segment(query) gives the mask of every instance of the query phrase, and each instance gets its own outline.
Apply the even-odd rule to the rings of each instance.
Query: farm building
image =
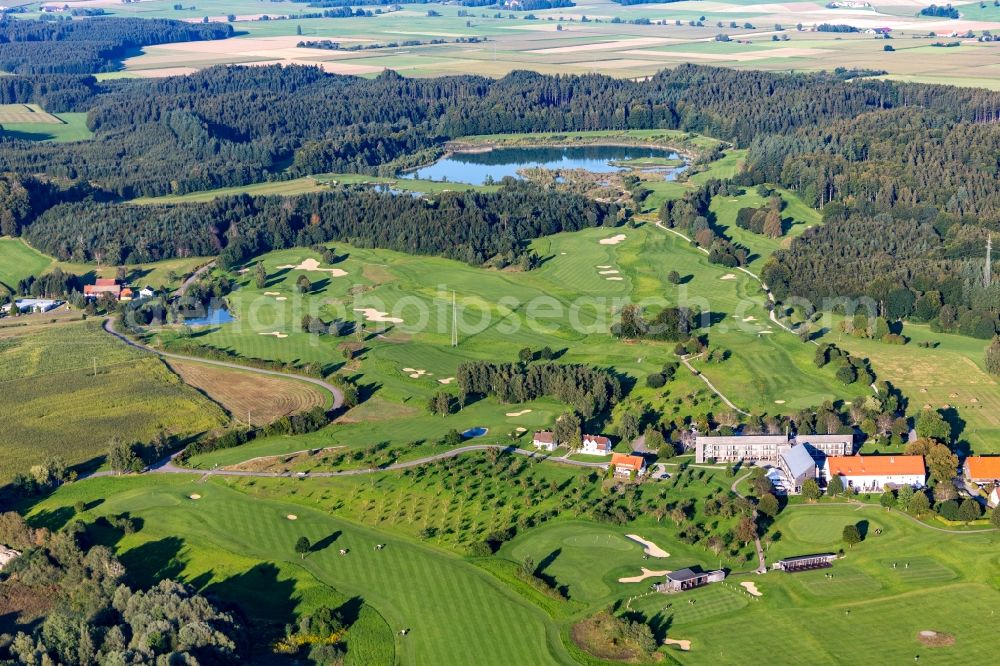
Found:
[[[833,562],[838,558],[835,554],[827,553],[798,556],[782,559],[772,564],[772,569],[791,573],[831,567]]]
[[[612,453],[611,464],[615,478],[632,478],[633,473],[637,477],[645,473],[646,469],[645,459],[641,456]]]
[[[534,433],[532,442],[535,448],[552,452],[557,448],[553,432],[549,431],[540,431]]]
[[[152,288],[148,286],[145,286],[138,291],[140,298],[152,298],[156,295],[156,291]]]
[[[611,453],[612,446],[609,438],[597,435],[589,435],[585,434],[582,438],[582,444],[579,450],[580,453],[592,455],[607,455]]]
[[[726,578],[725,570],[703,571],[694,571],[691,567],[678,570],[666,574],[664,582],[656,585],[656,590],[665,593],[671,593],[685,591],[704,586],[712,583],[721,582]]]
[[[1000,483],[1000,456],[970,456],[965,459],[963,468],[965,476],[970,482],[982,485],[990,484],[995,485]]]
[[[61,305],[62,301],[47,299],[24,298],[16,300],[15,304],[19,312],[47,312]],[[4,311],[10,312],[10,303],[2,307]]]
[[[828,456],[841,456],[853,454],[853,434],[845,435],[753,435],[715,436],[697,435],[696,440],[696,463],[703,463],[710,458],[720,462],[746,462],[777,465],[780,452],[787,447],[802,444],[817,462]]]
[[[13,549],[0,545],[0,570],[2,570],[8,563],[17,558],[20,557],[21,553]]]
[[[116,279],[108,278],[98,278],[94,285],[84,285],[84,296],[90,298],[98,298],[104,295],[108,295],[118,300],[121,296],[122,288]]]
[[[907,485],[917,488],[924,487],[926,472],[923,457],[918,455],[859,455],[855,456],[830,457],[826,460],[825,477],[830,480],[834,475],[841,477],[845,486],[863,492],[880,492],[886,487],[899,487]]]
[[[800,444],[782,450],[779,456],[777,467],[781,471],[784,491],[790,494],[796,494],[800,493],[804,482],[809,479],[815,479],[817,474],[817,465],[805,445]]]

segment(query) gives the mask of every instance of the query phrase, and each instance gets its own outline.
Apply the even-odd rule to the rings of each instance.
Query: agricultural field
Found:
[[[918,6],[911,3],[877,7],[829,9],[819,2],[776,4],[736,1],[706,3],[689,1],[625,6],[606,0],[580,1],[573,7],[529,12],[501,12],[436,3],[403,5],[370,17],[336,18],[298,18],[299,8],[267,7],[250,0],[216,0],[177,10],[169,0],[153,0],[105,7],[115,15],[225,21],[234,15],[239,36],[222,42],[198,42],[148,47],[124,62],[125,69],[112,76],[159,76],[181,74],[221,63],[263,64],[280,62],[318,65],[331,72],[372,77],[388,67],[410,76],[437,76],[468,72],[498,77],[518,68],[547,73],[586,73],[595,71],[627,78],[641,77],[687,62],[779,71],[820,71],[837,67],[884,70],[895,79],[997,88],[996,44],[964,40],[960,48],[932,48],[938,36],[1000,29],[1000,11],[989,3],[981,9],[978,2],[957,3],[963,17],[955,20],[917,16]],[[891,43],[869,34],[812,32],[813,27],[822,23],[848,24],[858,28],[889,27],[893,30]],[[383,45],[356,51],[297,48],[298,41],[326,39],[340,43],[344,47]],[[485,39],[479,43],[455,43],[459,38]],[[716,41],[717,34],[729,37],[729,42]],[[402,46],[409,39],[422,44]],[[888,42],[896,51],[883,51]],[[259,20],[266,13],[272,20]]]
[[[197,362],[170,360],[167,365],[187,384],[195,388],[227,411],[236,421],[245,422],[248,418],[251,425],[260,426],[268,424],[282,417],[307,411],[315,407],[329,408],[332,404],[332,398],[326,391],[310,383],[230,369]]]
[[[16,289],[18,282],[32,275],[39,275],[52,263],[52,259],[32,249],[20,240],[15,238],[3,237],[0,241],[0,283],[11,289]]]
[[[70,113],[50,114],[35,104],[1,104],[0,109],[0,136],[10,138],[37,141],[47,141],[62,142],[81,141],[91,138],[92,134],[86,124],[86,113]]]
[[[100,322],[91,321],[40,327],[0,328],[0,399],[6,407],[4,455],[0,463],[0,482],[9,481],[14,474],[55,455],[72,464],[95,465],[106,450],[109,441],[116,436],[137,441],[150,441],[160,429],[183,440],[222,427],[227,420],[222,410],[185,385],[156,358],[129,347],[100,330]]]

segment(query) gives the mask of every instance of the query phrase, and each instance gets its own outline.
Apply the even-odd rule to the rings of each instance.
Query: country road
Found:
[[[295,373],[270,370],[229,362],[171,353],[155,349],[132,340],[115,330],[112,318],[104,319],[103,327],[105,331],[128,345],[141,350],[153,353],[163,358],[207,364],[222,367],[258,374],[280,377],[311,383],[330,392],[333,397],[333,409],[339,409],[343,404],[344,399],[342,391],[335,386],[321,379]]]

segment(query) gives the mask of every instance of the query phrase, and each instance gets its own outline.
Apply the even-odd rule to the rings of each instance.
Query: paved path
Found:
[[[194,273],[184,280],[180,286],[176,291],[176,296],[184,296],[190,285],[200,278],[203,273],[216,265],[216,261],[214,260],[197,269]]]
[[[755,531],[755,535],[754,539],[758,560],[758,567],[755,573],[766,573],[767,569],[764,551],[759,536]],[[752,476],[752,471],[736,479],[731,486],[731,491],[742,498],[746,498],[737,489],[739,483]],[[756,508],[753,509],[752,518],[756,527],[758,514]]]
[[[333,409],[339,409],[343,404],[344,399],[342,391],[335,386],[321,379],[290,372],[263,369],[231,362],[222,361],[166,352],[148,346],[135,341],[118,332],[114,328],[112,318],[107,318],[103,325],[105,331],[132,347],[156,354],[164,358],[207,364],[252,373],[286,378],[310,383],[329,391],[333,397]]]
[[[207,470],[178,467],[172,462],[180,453],[175,454],[148,468],[147,473],[158,474],[191,474],[205,477],[212,476],[286,478],[325,478],[345,476],[353,476],[395,471],[416,467],[471,452],[493,449],[505,452],[572,466],[602,469],[609,463],[577,461],[564,457],[553,457],[545,456],[536,451],[530,451],[511,446],[506,447],[492,444],[462,446],[445,452],[381,467],[367,468],[357,468],[339,471],[302,473],[296,472],[261,472],[220,469]],[[89,476],[93,477],[112,476],[112,471],[100,471]]]
[[[726,405],[737,412],[746,416],[750,416],[750,413],[743,410],[738,407],[725,395],[701,372],[692,366],[689,362],[688,357],[680,357],[681,361],[692,373],[700,378]]]

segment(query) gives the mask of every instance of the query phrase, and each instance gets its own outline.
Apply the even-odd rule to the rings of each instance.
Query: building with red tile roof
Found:
[[[918,455],[856,455],[854,456],[832,456],[826,459],[824,472],[827,480],[839,475],[846,486],[862,492],[881,492],[886,486],[895,487],[906,485],[918,488],[925,486],[926,470],[923,457]]]
[[[966,458],[964,466],[965,476],[974,483],[981,484],[985,484],[990,483],[995,484],[1000,483],[1000,456],[971,456]]]
[[[633,473],[637,476],[642,475],[645,471],[646,467],[644,458],[636,455],[629,455],[617,453],[612,453],[611,464],[615,477],[620,477],[631,478]]]

